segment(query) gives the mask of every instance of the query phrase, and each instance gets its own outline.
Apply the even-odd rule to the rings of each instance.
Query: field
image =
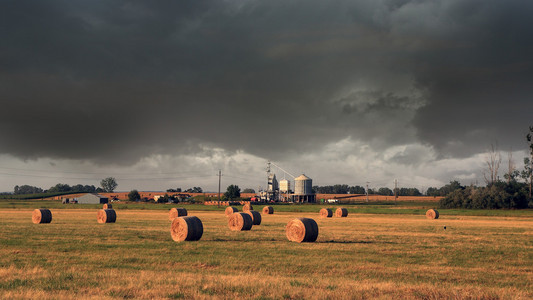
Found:
[[[205,227],[201,241],[176,243],[170,237],[169,206],[122,204],[116,206],[117,222],[113,224],[96,224],[96,206],[62,206],[49,202],[53,215],[52,224],[32,224],[31,211],[39,206],[35,203],[15,204],[0,202],[0,299],[23,298],[60,299],[85,298],[106,299],[129,298],[188,299],[193,298],[298,299],[364,299],[373,298],[440,299],[444,298],[505,299],[533,299],[533,214],[532,210],[491,212],[439,210],[442,216],[437,220],[427,220],[423,214],[425,208],[417,206],[392,207],[380,206],[372,207],[348,206],[350,213],[347,218],[318,219],[319,205],[275,206],[275,215],[263,215],[262,224],[247,232],[229,231],[222,207],[185,206],[191,215],[199,217]],[[285,224],[296,216],[316,219],[320,231],[317,243],[290,243],[285,236]]]

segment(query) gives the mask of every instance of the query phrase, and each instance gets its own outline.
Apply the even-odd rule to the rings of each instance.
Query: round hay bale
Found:
[[[50,210],[46,209],[35,209],[32,213],[32,222],[36,224],[47,223],[51,223],[52,219],[52,214]]]
[[[103,209],[112,209],[112,204],[106,203],[104,204],[103,205]]]
[[[171,220],[171,221],[178,217],[182,217],[187,216],[187,210],[184,208],[171,208],[169,212],[169,220]]]
[[[251,203],[248,203],[244,204],[243,208],[243,212],[246,212],[254,210],[253,209],[253,205],[252,207]]]
[[[173,240],[177,242],[186,241],[199,241],[203,234],[203,225],[201,221],[198,217],[192,216],[184,216],[182,217],[177,217],[173,219],[171,227],[171,236]]]
[[[228,224],[230,230],[235,231],[243,231],[250,230],[252,227],[253,223],[252,218],[249,214],[241,212],[236,212],[229,217]]]
[[[233,214],[239,211],[238,210],[238,209],[234,207],[230,207],[232,206],[225,208],[225,214],[228,218],[229,217]]]
[[[335,214],[336,217],[347,217],[348,215],[348,210],[345,208],[337,208]]]
[[[274,211],[273,207],[269,206],[265,206],[262,211],[263,214],[273,214],[274,212]]]
[[[262,220],[261,214],[259,212],[251,210],[246,212],[248,214],[252,217],[252,224],[255,225],[260,225]]]
[[[439,214],[437,210],[433,209],[429,209],[426,213],[426,217],[429,219],[437,219],[439,218]]]
[[[322,208],[319,213],[320,217],[325,218],[329,218],[333,216],[333,213],[331,209],[327,208]]]
[[[116,214],[115,210],[111,209],[102,209],[98,211],[97,216],[97,222],[100,223],[115,223],[116,219]]]
[[[290,220],[286,226],[286,235],[289,241],[298,242],[298,243],[305,242],[312,242],[316,241],[319,232],[317,223],[313,219],[307,218],[298,218],[296,219]]]

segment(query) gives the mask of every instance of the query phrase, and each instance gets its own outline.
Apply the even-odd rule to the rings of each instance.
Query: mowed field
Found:
[[[32,224],[31,219],[32,209],[0,209],[0,299],[34,298],[45,299],[112,299],[123,298],[190,299],[231,298],[254,299],[367,299],[372,298],[440,299],[444,298],[505,299],[533,299],[533,214],[496,216],[446,215],[445,209],[438,220],[428,220],[423,215],[350,213],[347,218],[318,218],[319,205],[314,212],[277,212],[262,216],[262,224],[249,231],[238,232],[230,231],[222,208],[216,211],[189,210],[189,214],[199,217],[203,221],[204,233],[200,241],[175,243],[170,236],[170,223],[167,210],[153,210],[117,209],[117,222],[113,224],[96,224],[97,209],[52,209],[53,221],[49,224]],[[300,244],[287,241],[284,228],[288,221],[297,217],[315,218],[320,229],[317,242]],[[262,206],[253,207],[260,212]]]

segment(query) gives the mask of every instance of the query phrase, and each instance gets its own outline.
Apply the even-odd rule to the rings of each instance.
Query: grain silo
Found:
[[[295,180],[295,189],[293,197],[293,201],[296,202],[316,202],[316,198],[312,190],[312,179],[303,174],[293,180]]]
[[[290,190],[290,181],[284,179],[279,181],[279,188],[280,192],[285,193],[289,192]]]

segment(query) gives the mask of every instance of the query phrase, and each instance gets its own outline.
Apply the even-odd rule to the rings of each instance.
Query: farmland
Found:
[[[274,215],[263,215],[262,224],[247,232],[229,231],[223,207],[185,206],[189,212],[203,220],[204,233],[200,241],[176,243],[170,237],[169,205],[116,204],[117,222],[113,224],[96,224],[96,206],[85,205],[63,206],[54,202],[48,202],[53,214],[52,224],[37,224],[31,223],[31,212],[43,202],[14,203],[3,201],[0,207],[0,298],[40,298],[44,299],[105,298],[242,298],[260,299],[419,298],[423,299],[454,298],[502,298],[525,299],[533,297],[533,216],[532,210],[512,211],[474,211],[440,210],[440,219],[428,221],[423,214],[426,208],[416,204],[390,207],[385,205],[367,206],[348,206],[348,218],[318,218],[319,205],[274,206]],[[284,228],[288,221],[296,217],[314,218],[319,224],[318,242],[297,244],[286,241]]]

